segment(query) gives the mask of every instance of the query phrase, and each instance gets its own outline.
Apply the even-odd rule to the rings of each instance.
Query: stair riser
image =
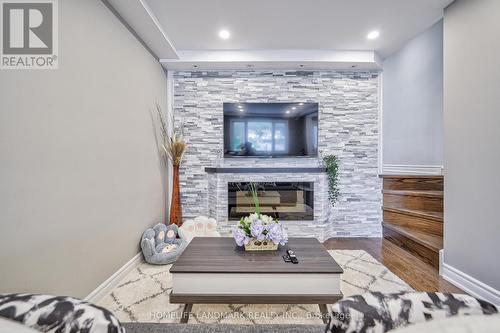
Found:
[[[443,178],[383,178],[383,188],[386,190],[422,190],[443,191]]]
[[[439,221],[416,217],[394,212],[384,211],[383,214],[383,221],[389,224],[411,228],[420,231],[439,236],[443,236],[443,223]]]
[[[389,194],[383,193],[383,199],[384,207],[395,208],[401,208],[406,209],[427,211],[442,212],[443,210],[443,198],[431,197],[418,196],[400,195]]]
[[[426,262],[430,264],[436,268],[439,268],[439,253],[427,248],[400,234],[389,229],[384,227],[383,229],[384,237],[389,240],[393,243],[402,248],[416,255]]]

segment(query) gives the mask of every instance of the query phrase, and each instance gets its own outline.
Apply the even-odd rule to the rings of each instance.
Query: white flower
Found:
[[[261,217],[262,221],[266,224],[272,223],[273,222],[273,218],[271,216],[263,215]]]

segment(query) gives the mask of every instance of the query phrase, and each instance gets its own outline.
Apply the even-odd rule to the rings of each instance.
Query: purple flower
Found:
[[[280,243],[283,237],[282,231],[283,231],[281,227],[278,223],[272,223],[267,226],[267,238],[276,244]]]
[[[265,235],[263,233],[265,229],[265,225],[263,223],[260,219],[258,219],[251,223],[250,227],[251,235],[257,239],[257,240],[261,241],[265,239]]]
[[[242,246],[248,244],[250,240],[249,238],[242,229],[236,227],[232,229],[233,233],[233,237],[235,241],[238,246]]]

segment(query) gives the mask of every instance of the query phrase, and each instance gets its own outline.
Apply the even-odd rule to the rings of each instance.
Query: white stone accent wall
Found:
[[[322,240],[335,236],[358,237],[381,236],[381,181],[378,177],[378,73],[369,71],[233,71],[193,72],[174,72],[174,112],[177,122],[183,121],[188,147],[181,170],[181,186],[183,213],[186,218],[202,215],[209,215],[217,219],[222,233],[228,234],[231,224],[227,220],[227,182],[238,181],[315,181],[315,221],[287,222],[292,236],[308,235],[317,237]],[[310,174],[206,174],[204,167],[310,167],[321,166],[321,158],[273,158],[223,159],[223,102],[319,102],[319,136],[318,140],[320,155],[336,154],[340,160],[340,197],[335,207],[331,208],[328,202],[326,175]]]
[[[218,173],[208,175],[209,183],[208,187],[209,191],[208,205],[209,216],[216,218],[219,222],[219,227],[221,234],[227,235],[231,233],[231,228],[235,225],[235,221],[227,222],[228,208],[228,199],[227,194],[229,182],[277,182],[281,181],[314,182],[314,221],[283,221],[285,224],[290,235],[309,237],[316,237],[322,240],[329,238],[330,224],[330,204],[328,198],[328,192],[327,179],[325,174],[311,173],[313,174],[297,173],[292,174],[278,173],[258,173],[254,174],[242,173]]]

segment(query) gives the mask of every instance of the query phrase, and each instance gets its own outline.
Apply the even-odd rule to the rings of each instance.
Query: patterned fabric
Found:
[[[456,316],[445,319],[424,322],[399,328],[390,332],[391,333],[432,333],[436,332],[443,333],[500,333],[500,315],[491,315],[487,316],[481,315],[472,315],[470,316]],[[134,333],[129,331],[127,327],[127,333]]]
[[[331,311],[331,315],[326,331],[334,333],[350,333],[363,332],[378,333],[386,332],[392,329],[429,320],[446,318],[452,316],[493,314],[498,312],[495,306],[487,302],[482,301],[468,295],[462,294],[428,293],[405,293],[385,294],[378,292],[372,292],[346,298],[333,305]]]
[[[21,323],[42,332],[52,332],[56,333],[63,332],[101,333],[105,332],[110,333],[125,333],[125,330],[115,316],[109,311],[105,309],[72,297],[42,295],[24,294],[0,294],[0,317],[7,318]]]

